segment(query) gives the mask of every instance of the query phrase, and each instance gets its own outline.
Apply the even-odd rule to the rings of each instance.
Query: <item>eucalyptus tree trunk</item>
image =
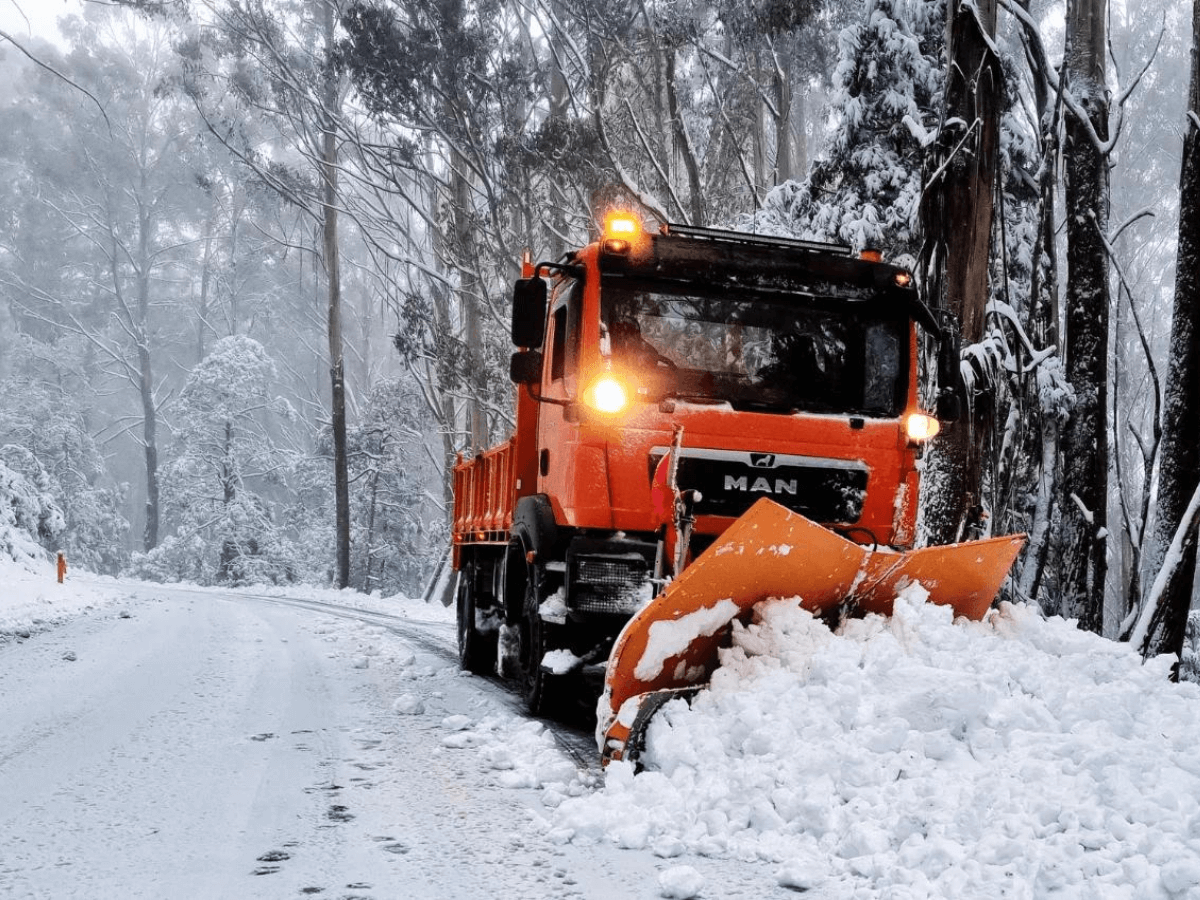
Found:
[[[676,78],[676,54],[672,48],[666,51],[666,84],[671,125],[675,140],[676,151],[680,157],[687,177],[690,223],[698,226],[707,225],[699,160],[687,132],[680,103]]]
[[[782,51],[777,50],[774,54],[775,67],[774,82],[774,91],[778,114],[776,122],[776,146],[775,185],[798,178],[795,160],[793,129],[793,119],[795,108],[793,93],[793,59],[790,48]]]
[[[158,469],[157,428],[157,407],[155,396],[149,329],[151,266],[150,236],[153,223],[144,199],[138,202],[138,257],[136,269],[136,313],[130,329],[136,340],[139,393],[142,409],[142,438],[146,475],[146,495],[143,549],[148,552],[159,544],[160,506],[160,485]],[[141,198],[147,197],[146,172],[141,173]]]
[[[204,360],[206,352],[206,332],[208,328],[210,297],[213,265],[213,231],[218,205],[215,198],[210,198],[209,210],[205,218],[204,229],[201,241],[203,248],[201,259],[201,278],[196,327],[196,364]]]
[[[1164,403],[1157,510],[1153,529],[1146,550],[1147,573],[1153,578],[1167,563],[1175,567],[1160,598],[1147,597],[1147,603],[1158,601],[1141,651],[1146,655],[1181,654],[1192,600],[1197,558],[1195,523],[1189,528],[1178,559],[1166,560],[1167,552],[1184,518],[1188,504],[1200,483],[1200,3],[1194,0],[1192,64],[1180,186],[1180,221],[1174,305]]]
[[[455,148],[450,155],[452,167],[451,178],[453,205],[454,253],[457,267],[459,306],[468,361],[468,383],[470,387],[468,405],[470,447],[478,452],[489,445],[489,432],[482,399],[486,386],[485,360],[479,295],[481,288],[475,269],[476,256],[472,249],[476,238],[472,230],[472,196],[466,170],[466,161]]]
[[[807,138],[807,101],[805,89],[797,90],[793,89],[791,96],[791,133],[789,137],[792,142],[792,173],[789,177],[801,182],[806,176],[809,164]]]
[[[334,116],[339,104],[337,79],[334,58],[334,13],[333,0],[318,0],[323,5],[326,55],[323,88],[321,177],[323,202],[322,208],[323,256],[327,288],[328,335],[331,381],[331,405],[335,479],[335,505],[337,565],[336,582],[338,589],[349,586],[350,562],[350,520],[346,422],[345,369],[341,318],[340,275],[337,204],[338,183],[337,172],[338,159]]]
[[[999,61],[992,48],[997,18],[996,0],[983,0],[973,6],[962,0],[954,0],[947,8],[947,42],[948,66],[945,119],[930,167],[936,175],[926,186],[922,206],[924,253],[931,264],[930,294],[935,303],[953,313],[961,325],[961,339],[968,344],[982,340],[988,296],[988,271],[1002,84]],[[964,537],[963,529],[981,525],[983,509],[981,491],[984,454],[989,432],[989,411],[981,397],[964,409],[958,421],[949,424],[930,455],[931,477],[925,512],[925,528],[931,543],[948,543]]]
[[[1064,346],[1067,379],[1075,390],[1076,402],[1062,436],[1062,466],[1058,503],[1060,522],[1055,558],[1060,581],[1061,614],[1078,619],[1082,628],[1099,633],[1103,627],[1107,534],[1108,466],[1107,390],[1110,295],[1106,244],[1110,203],[1107,156],[1095,141],[1108,139],[1108,113],[1105,79],[1105,0],[1067,0],[1066,87],[1086,118],[1071,114],[1066,116],[1065,174],[1065,213],[1067,236],[1067,274]]]

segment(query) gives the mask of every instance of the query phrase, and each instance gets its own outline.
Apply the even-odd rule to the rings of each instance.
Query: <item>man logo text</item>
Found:
[[[748,476],[738,476],[726,475],[724,479],[724,490],[731,491],[752,492],[777,495],[783,493],[795,496],[797,494],[798,480],[777,478],[773,483],[764,477],[758,477],[751,483]]]

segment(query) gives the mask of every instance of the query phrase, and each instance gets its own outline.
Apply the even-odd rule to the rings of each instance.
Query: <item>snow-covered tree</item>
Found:
[[[430,503],[429,485],[434,482],[434,457],[426,443],[433,430],[411,382],[394,379],[379,383],[369,398],[361,426],[350,432],[351,466],[355,488],[353,507],[357,551],[354,570],[354,584],[365,591],[402,592],[413,594],[423,588],[423,581],[448,542],[444,511]]]
[[[62,515],[63,524],[44,545],[49,550],[63,550],[73,564],[96,572],[115,573],[127,559],[126,539],[130,525],[120,512],[124,490],[112,482],[102,455],[88,429],[77,399],[57,386],[37,380],[28,370],[0,380],[0,395],[9,399],[0,409],[0,444],[23,448],[18,458],[6,451],[5,456],[11,468],[24,472],[47,490]]]
[[[0,446],[0,555],[33,570],[39,561],[46,559],[45,545],[53,540],[65,528],[65,520],[50,490],[50,479],[43,467],[25,448],[12,445]]]
[[[1002,83],[1000,60],[996,50],[997,4],[992,0],[975,3],[950,0],[947,5],[948,36],[944,114],[926,161],[927,177],[921,202],[922,266],[927,298],[937,308],[951,312],[961,334],[946,335],[949,340],[977,344],[983,339],[988,301],[994,186],[997,171]],[[984,512],[982,492],[985,447],[989,439],[991,406],[998,387],[982,379],[979,389],[933,447],[924,483],[924,524],[932,543],[948,543],[982,527]],[[958,385],[938,385],[942,391],[958,389]]]
[[[1060,574],[1062,613],[1079,618],[1082,626],[1099,632],[1102,628],[1107,568],[1107,524],[1109,445],[1107,416],[1110,302],[1108,239],[1110,161],[1104,145],[1109,136],[1109,105],[1106,71],[1106,0],[1072,0],[1068,5],[1064,86],[1076,105],[1065,118],[1065,220],[1067,235],[1064,352],[1067,377],[1075,393],[1075,402],[1063,433],[1059,509],[1061,520],[1055,552]]]
[[[944,2],[920,0],[866,0],[860,20],[842,30],[838,38],[838,62],[833,76],[832,133],[827,152],[815,160],[806,182],[786,182],[769,193],[760,212],[739,225],[746,230],[849,243],[855,249],[877,248],[894,258],[904,253],[915,257],[918,248],[917,213],[922,191],[925,150],[937,121],[943,77],[941,55],[944,44]]]
[[[266,425],[271,413],[288,413],[288,407],[273,397],[270,386],[277,375],[275,365],[259,342],[241,335],[217,340],[207,357],[191,372],[174,408],[177,452],[168,469],[164,487],[165,505],[178,527],[157,552],[136,558],[134,571],[207,582],[226,579],[237,583],[291,579],[294,569],[292,553],[274,523],[271,491],[287,461],[276,445]]]
[[[1182,654],[1196,573],[1200,491],[1200,2],[1193,1],[1193,53],[1180,182],[1180,208],[1175,295],[1163,410],[1163,437],[1160,451],[1157,510],[1146,554],[1147,569],[1155,578],[1133,637],[1145,655]]]

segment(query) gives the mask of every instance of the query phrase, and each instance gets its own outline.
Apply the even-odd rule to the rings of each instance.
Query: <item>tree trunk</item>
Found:
[[[1147,571],[1153,575],[1162,568],[1166,553],[1200,481],[1200,2],[1194,0],[1192,65],[1180,187],[1180,221],[1174,304],[1164,407],[1157,511],[1151,538],[1146,548]],[[1183,553],[1155,611],[1142,651],[1146,656],[1166,653],[1181,654],[1192,597],[1197,558],[1195,528],[1183,545]]]
[[[144,334],[139,336],[138,352],[140,373],[140,394],[143,416],[143,440],[147,487],[145,523],[143,549],[147,552],[155,548],[159,541],[159,517],[160,509],[157,447],[156,442],[156,408],[154,400],[150,351]]]
[[[453,247],[457,270],[459,303],[468,362],[467,382],[471,388],[468,403],[470,445],[473,450],[482,450],[489,445],[489,432],[482,399],[486,387],[485,362],[479,293],[481,288],[475,274],[474,234],[472,228],[470,183],[467,179],[466,162],[456,150],[451,150],[452,167],[451,182],[453,197],[453,226],[455,235]]]
[[[768,104],[761,98],[757,98],[755,102],[755,126],[752,137],[754,183],[753,188],[755,192],[754,205],[755,209],[759,208],[761,201],[771,186],[771,180],[768,175],[767,154],[766,146],[767,140]],[[756,67],[761,75],[761,68],[757,64],[756,58]]]
[[[809,162],[808,158],[807,135],[807,111],[806,90],[792,91],[792,136],[794,140],[793,167],[792,179],[799,181],[803,181],[807,174]]]
[[[946,89],[946,114],[933,163],[940,169],[940,176],[927,187],[922,209],[926,251],[945,278],[934,277],[930,292],[937,303],[953,312],[961,324],[961,338],[968,344],[982,340],[988,296],[988,271],[1002,84],[999,63],[992,49],[997,11],[995,0],[982,0],[974,11],[962,0],[954,0],[947,10],[947,51],[950,61]],[[924,519],[930,543],[947,543],[960,539],[969,518],[981,523],[983,458],[990,427],[988,404],[976,400],[943,434],[931,455],[932,482]]]
[[[1061,522],[1056,557],[1063,616],[1079,619],[1081,627],[1099,633],[1103,627],[1106,556],[1108,481],[1107,381],[1110,294],[1106,245],[1109,203],[1108,160],[1090,137],[1088,123],[1071,114],[1066,117],[1065,211],[1067,239],[1066,332],[1064,336],[1066,375],[1076,394],[1076,404],[1063,432],[1063,463],[1058,506]],[[1086,114],[1096,135],[1106,140],[1108,112],[1105,90],[1105,0],[1068,0],[1066,72],[1067,88]]]
[[[337,212],[337,151],[334,116],[338,103],[338,90],[334,60],[334,13],[332,1],[323,4],[326,48],[326,69],[324,76],[323,145],[321,167],[323,191],[323,256],[327,282],[329,351],[330,357],[332,430],[335,478],[335,505],[337,556],[337,588],[346,588],[349,584],[350,558],[350,521],[346,421],[345,372],[341,317],[340,276]]]
[[[776,160],[774,184],[777,185],[796,178],[795,158],[793,139],[793,116],[794,112],[792,79],[794,69],[791,52],[774,53],[775,62],[774,91],[778,114],[776,125]]]
[[[206,331],[208,327],[209,311],[209,299],[211,286],[213,262],[213,226],[217,211],[217,201],[212,197],[207,215],[206,215],[202,240],[203,250],[201,260],[201,280],[196,329],[196,364],[204,360],[206,351]]]
[[[681,159],[687,176],[689,193],[688,201],[690,216],[690,224],[700,226],[706,225],[705,205],[701,180],[700,166],[687,133],[679,100],[676,78],[676,56],[674,50],[666,50],[666,84],[669,112],[677,153]]]
[[[224,442],[220,477],[227,524],[229,508],[236,497],[235,466],[233,459],[233,428],[232,421],[226,419],[224,431]],[[228,533],[222,543],[217,576],[217,581],[228,581],[233,574],[233,564],[240,554],[238,542]]]
[[[143,427],[143,441],[147,491],[143,549],[147,552],[156,547],[159,542],[160,498],[156,431],[157,409],[155,401],[152,362],[149,344],[150,274],[151,263],[150,244],[151,221],[149,213],[144,204],[139,202],[137,281],[137,320],[132,329],[136,339],[139,370],[139,393],[142,407]],[[147,195],[144,169],[142,175],[142,198]]]

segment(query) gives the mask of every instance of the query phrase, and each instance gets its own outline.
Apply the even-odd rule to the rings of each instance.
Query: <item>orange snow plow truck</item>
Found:
[[[708,679],[732,620],[766,597],[798,597],[815,613],[847,607],[887,614],[898,589],[919,581],[935,601],[977,620],[987,611],[1023,542],[1021,535],[913,550],[921,448],[938,430],[938,420],[918,407],[918,324],[936,337],[943,331],[902,269],[840,246],[675,225],[650,233],[632,216],[612,216],[598,240],[553,262],[526,262],[513,301],[511,378],[518,388],[514,437],[455,465],[452,539],[459,652],[463,668],[518,678],[531,713],[552,716],[587,694],[585,671],[606,665],[597,716],[602,758],[632,758],[649,717],[668,698],[693,691]],[[939,356],[942,371],[957,369],[957,336]]]

